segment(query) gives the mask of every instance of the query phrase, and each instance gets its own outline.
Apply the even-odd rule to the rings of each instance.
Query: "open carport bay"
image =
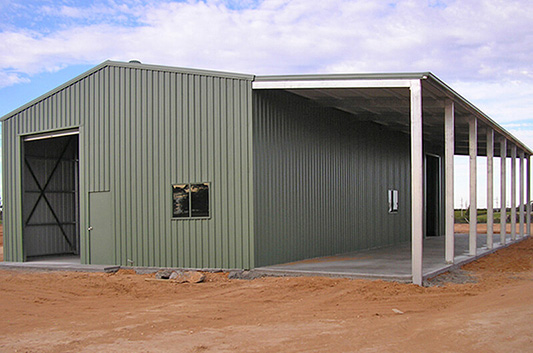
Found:
[[[411,243],[404,243],[395,246],[347,253],[334,256],[322,257],[277,265],[257,268],[254,273],[282,276],[324,276],[350,278],[358,278],[392,280],[403,282],[411,282]],[[454,264],[446,264],[444,256],[444,237],[429,237],[424,239],[423,247],[424,251],[423,258],[424,279],[430,278],[486,255],[505,246],[497,241],[500,235],[496,235],[493,249],[487,249],[486,244],[487,234],[477,234],[477,256],[468,256],[469,241],[468,234],[455,234],[455,252],[456,256]],[[513,243],[508,233],[506,241],[507,245]],[[525,240],[522,238],[517,241]]]

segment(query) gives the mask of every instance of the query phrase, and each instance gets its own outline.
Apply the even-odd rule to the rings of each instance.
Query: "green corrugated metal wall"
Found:
[[[329,108],[320,107],[301,97],[281,91],[258,90],[253,92],[254,114],[254,148],[255,258],[256,266],[261,266],[399,243],[410,239],[410,153],[409,136],[391,131],[374,123],[358,122],[354,116]],[[399,190],[399,214],[388,214],[388,188]]]
[[[75,95],[81,88],[77,85],[70,90],[58,92],[53,100],[44,100],[20,112],[12,118],[2,122],[3,146],[2,150],[3,156],[3,166],[2,170],[4,206],[3,218],[4,236],[4,260],[9,261],[23,261],[25,255],[23,250],[22,233],[23,226],[22,211],[22,145],[22,135],[33,133],[78,127],[80,123],[80,117],[75,107],[77,99]],[[53,244],[44,244],[43,247],[54,247]],[[83,205],[83,195],[80,201]],[[82,260],[86,254],[81,254]]]
[[[108,262],[125,265],[130,261],[139,266],[250,268],[254,266],[252,174],[251,77],[214,74],[208,72],[171,70],[144,65],[107,63],[38,102],[27,107],[3,123],[3,140],[5,259],[9,261],[22,261],[21,180],[20,136],[45,131],[80,127],[80,221],[82,250],[81,255],[82,263],[90,263],[90,241],[86,230],[89,224],[88,192],[109,191],[113,194],[115,257]],[[171,185],[175,183],[210,181],[211,218],[207,220],[171,220],[172,210]]]

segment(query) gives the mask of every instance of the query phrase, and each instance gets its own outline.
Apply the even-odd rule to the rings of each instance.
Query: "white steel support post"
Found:
[[[511,195],[510,199],[511,203],[511,240],[514,241],[516,240],[516,151],[516,145],[512,145],[511,148]]]
[[[493,186],[493,168],[494,146],[494,130],[489,128],[487,132],[487,144],[486,148],[487,152],[487,245],[488,249],[493,249],[493,236],[494,216],[493,201],[494,197]]]
[[[451,99],[445,102],[445,261],[450,264],[454,262],[454,181],[454,103]]]
[[[469,151],[470,173],[470,213],[469,217],[470,221],[469,226],[469,255],[474,256],[477,254],[477,118],[471,117],[469,120]]]
[[[526,210],[526,234],[527,236],[531,235],[531,160],[530,155],[526,154]]]
[[[423,247],[423,147],[422,124],[422,99],[421,84],[420,80],[412,80],[410,88],[410,114],[411,146],[411,219],[412,225],[411,229],[412,235],[412,282],[417,285],[422,285],[423,275],[422,265]]]
[[[519,180],[519,228],[520,228],[519,232],[520,238],[524,237],[524,194],[525,190],[524,185],[524,160],[525,158],[524,151],[521,150],[519,153]]]
[[[505,137],[502,137],[500,144],[501,170],[501,186],[500,209],[500,242],[502,246],[506,244],[506,216],[507,218],[506,209],[506,171],[507,145],[507,141]]]

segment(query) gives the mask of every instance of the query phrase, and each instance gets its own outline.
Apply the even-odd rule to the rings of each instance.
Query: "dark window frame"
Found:
[[[211,190],[212,182],[190,182],[188,183],[172,183],[172,209],[171,220],[192,220],[211,219]],[[194,196],[193,195],[193,187],[200,185],[207,185],[206,215],[202,215],[198,216],[193,215],[194,210],[193,203]],[[176,206],[175,202],[175,187],[181,187],[187,190],[187,196],[188,204],[186,210],[188,214],[183,216],[176,215],[175,210]]]

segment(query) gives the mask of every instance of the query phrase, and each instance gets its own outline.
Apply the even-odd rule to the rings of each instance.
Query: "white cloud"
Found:
[[[76,6],[76,2],[68,1],[46,2],[41,6],[26,5],[22,10],[26,17],[33,8],[36,18],[44,16],[50,27],[43,31],[10,25],[0,32],[0,87],[23,82],[31,75],[43,72],[52,72],[72,64],[95,64],[107,59],[125,60],[138,59],[142,62],[260,74],[333,72],[379,72],[432,71],[501,124],[530,119],[533,106],[533,2],[526,0],[497,0],[443,1],[411,0],[396,1],[334,0],[267,0],[256,2],[248,0],[216,0],[175,2],[169,1],[142,1],[101,0],[90,5]]]
[[[59,24],[49,31],[10,28],[0,32],[0,87],[23,82],[28,75],[44,72],[52,72],[72,64],[95,64],[107,59],[125,60],[135,59],[151,63],[262,74],[334,72],[349,72],[432,71],[446,81],[466,98],[502,124],[530,119],[533,108],[533,3],[528,0],[503,1],[499,0],[445,1],[407,0],[403,1],[293,0],[267,0],[258,2],[217,0],[176,2],[124,2],[108,0],[84,7],[76,6],[71,2],[47,3],[39,8],[39,15],[46,14]],[[82,22],[70,21],[82,18]]]
[[[4,86],[22,82],[24,77],[42,72],[52,72],[72,64],[95,64],[107,59],[125,60],[136,59],[150,63],[264,74],[334,72],[380,72],[431,71],[449,83],[468,99],[502,123],[531,118],[533,88],[533,2],[526,0],[508,0],[432,1],[423,0],[385,1],[343,0],[266,0],[255,3],[249,0],[215,0],[175,2],[102,0],[89,5],[78,6],[72,1],[45,2],[42,6],[25,6],[20,12],[36,11],[35,18],[44,17],[51,27],[41,31],[10,25],[0,33],[0,84]]]
[[[485,82],[475,81],[458,81],[450,82],[451,87],[470,101],[490,116],[498,118],[498,122],[505,126],[512,122],[517,122],[533,118],[533,82],[526,79],[522,80],[518,79],[512,80],[506,80]]]
[[[530,149],[533,149],[533,130],[530,126],[529,129],[521,129],[509,128],[506,126],[504,126],[507,130],[521,141],[527,145]]]
[[[15,73],[6,72],[0,71],[0,88],[1,88],[9,86],[20,83],[26,83],[31,81],[26,77],[23,77],[22,75]]]
[[[23,14],[24,24],[7,23],[0,25],[0,88],[27,81],[34,74],[54,71],[72,64],[95,64],[107,59],[125,60],[136,59],[149,63],[263,74],[294,73],[432,71],[527,144],[533,147],[533,129],[531,117],[533,102],[533,3],[529,0],[403,0],[377,1],[355,0],[266,0],[257,2],[250,0],[161,1],[133,0],[100,0],[91,5],[77,6],[73,1],[47,1],[44,6],[13,4]],[[34,15],[36,21],[41,18],[41,26],[26,26],[27,19]],[[3,17],[0,10],[0,20],[6,22],[10,18]],[[9,7],[0,4],[3,12]],[[37,8],[35,15],[27,12]]]
[[[51,66],[91,61],[98,62],[110,57],[126,60],[133,57],[149,62],[261,73],[331,72],[348,71],[358,72],[375,71],[433,71],[447,79],[494,79],[500,77],[508,77],[531,80],[532,65],[528,58],[533,57],[533,34],[530,24],[533,20],[533,5],[528,1],[488,1],[448,2],[446,6],[429,6],[427,1],[399,1],[395,3],[339,0],[323,1],[296,0],[292,1],[266,0],[253,7],[232,11],[221,1],[164,2],[141,6],[140,10],[110,2],[106,9],[102,4],[83,9],[70,6],[62,6],[57,9],[58,17],[79,17],[81,13],[96,20],[91,24],[69,26],[44,35],[28,32],[1,32],[2,53],[0,57],[0,68],[11,68],[29,73],[41,72]],[[132,17],[142,25],[134,27],[109,22],[107,16],[99,22],[97,14],[106,13],[116,16]]]

